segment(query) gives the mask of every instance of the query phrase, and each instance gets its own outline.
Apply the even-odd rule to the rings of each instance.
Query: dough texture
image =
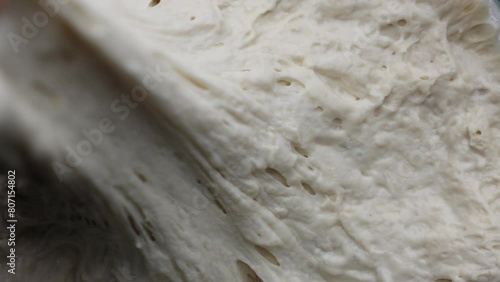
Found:
[[[205,0],[161,1],[76,0],[60,5],[60,13],[15,55],[8,40],[0,42],[0,86],[10,90],[1,96],[12,105],[10,116],[33,154],[77,194],[85,194],[96,207],[95,220],[109,222],[109,238],[129,247],[130,256],[101,254],[94,242],[77,242],[80,257],[103,259],[102,269],[74,267],[86,263],[74,259],[57,269],[57,281],[122,281],[253,282],[376,282],[491,282],[500,281],[500,53],[497,27],[490,17],[488,1],[376,0],[274,0]],[[89,138],[81,132],[101,128],[102,119],[109,119],[115,129],[102,135],[104,140],[74,166],[68,152]],[[18,16],[0,18],[3,34],[23,28]],[[35,1],[11,7],[31,16],[41,9]],[[124,101],[122,96],[136,97],[147,87],[147,98]],[[131,272],[127,281],[117,264]],[[76,182],[87,183],[84,190]],[[59,164],[70,169],[63,173]]]

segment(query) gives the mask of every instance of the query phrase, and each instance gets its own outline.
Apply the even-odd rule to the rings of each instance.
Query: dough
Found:
[[[2,39],[0,49],[2,100],[9,102],[9,125],[26,144],[32,157],[45,168],[55,186],[69,188],[72,206],[89,204],[74,212],[85,215],[90,222],[75,229],[86,236],[62,235],[61,229],[45,228],[38,237],[53,243],[33,249],[41,268],[20,268],[13,281],[93,281],[208,281],[321,282],[325,281],[444,282],[500,281],[500,54],[497,41],[498,29],[488,15],[488,1],[457,0],[453,1],[244,0],[183,1],[51,0],[42,6],[34,2],[12,1],[0,19],[3,39],[10,33],[23,34],[23,15],[37,27],[36,34],[24,44]],[[49,15],[47,25],[36,25],[36,13],[42,11]],[[70,242],[76,252],[53,242]],[[18,250],[28,253],[28,239]],[[52,256],[38,255],[52,250]]]

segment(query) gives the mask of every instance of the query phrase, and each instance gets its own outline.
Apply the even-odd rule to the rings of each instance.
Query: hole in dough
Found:
[[[241,277],[243,282],[264,282],[249,265],[240,260],[237,261],[237,265],[239,272],[240,272],[242,277]]]
[[[308,183],[304,182],[301,183],[304,188],[309,194],[313,195],[317,194],[316,193],[312,187]]]
[[[151,0],[150,4],[149,5],[150,7],[154,7],[158,5],[159,3],[160,5],[161,0]]]
[[[273,254],[268,250],[262,247],[256,245],[255,247],[256,249],[259,253],[261,255],[271,263],[277,266],[281,265],[280,264],[279,262]]]
[[[265,170],[267,174],[268,174],[285,186],[288,187],[289,187],[287,180],[281,173],[274,169],[269,167]]]

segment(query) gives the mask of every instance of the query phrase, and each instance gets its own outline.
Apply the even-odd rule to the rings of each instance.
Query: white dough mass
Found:
[[[57,224],[20,239],[17,250],[20,260],[16,276],[6,274],[3,254],[0,281],[74,282],[78,281],[271,282],[500,282],[500,57],[498,26],[491,19],[489,1],[459,0],[244,0],[240,1],[218,0],[87,0],[13,1],[6,5],[0,15],[0,128],[19,139],[36,163],[43,167],[54,185],[83,205],[72,225]],[[37,29],[30,38],[22,34],[28,30],[24,17]],[[34,184],[23,191],[31,196],[44,190]],[[34,16],[41,11],[50,16],[44,26]],[[50,210],[60,207],[50,196]],[[77,223],[80,215],[90,222]]]

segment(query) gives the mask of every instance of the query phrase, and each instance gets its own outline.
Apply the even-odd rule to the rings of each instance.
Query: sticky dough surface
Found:
[[[62,15],[66,24],[90,45],[73,49],[99,53],[89,62],[81,57],[70,67],[56,60],[44,65],[37,45],[56,51],[66,39],[56,27],[44,30],[43,37],[57,38],[44,45],[42,39],[31,43],[27,59],[1,54],[2,73],[13,78],[5,83],[23,94],[10,98],[18,109],[16,117],[31,135],[31,146],[50,160],[64,161],[66,145],[74,146],[82,139],[81,129],[95,128],[102,117],[112,117],[117,129],[72,172],[92,182],[91,192],[105,199],[110,208],[106,215],[142,255],[148,270],[134,279],[184,281],[262,281],[266,282],[381,281],[500,281],[500,62],[496,27],[489,18],[487,1],[292,1],[203,1],[199,0],[163,1],[151,8],[146,1],[86,0],[65,4]],[[167,75],[130,116],[123,120],[109,108],[115,98],[143,81],[147,66],[160,67]],[[40,78],[41,70],[54,95],[40,97],[36,90],[23,89],[22,80]],[[115,80],[110,73],[125,79]]]

